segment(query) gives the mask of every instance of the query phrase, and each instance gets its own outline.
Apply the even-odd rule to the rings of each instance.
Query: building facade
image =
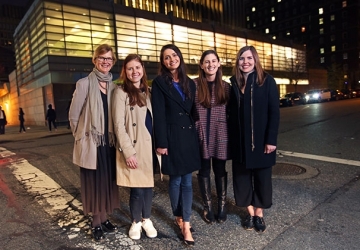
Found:
[[[140,54],[146,65],[146,69],[149,79],[153,79],[157,74],[160,50],[163,45],[173,43],[181,49],[191,77],[196,77],[199,59],[203,51],[209,49],[216,49],[221,59],[225,80],[229,79],[236,57],[237,50],[246,45],[255,45],[265,69],[276,78],[281,93],[287,91],[286,86],[296,81],[299,87],[308,85],[306,66],[305,50],[301,45],[291,44],[286,41],[273,41],[257,33],[242,29],[229,29],[227,25],[223,26],[179,18],[170,12],[166,14],[159,11],[150,11],[105,1],[57,0],[36,0],[32,5],[16,29],[14,35],[16,62],[16,69],[10,76],[10,90],[8,94],[0,98],[0,102],[7,103],[7,107],[12,115],[8,115],[11,124],[17,123],[17,109],[22,106],[27,117],[26,122],[30,124],[43,125],[47,104],[52,104],[57,112],[59,122],[66,122],[67,118],[66,108],[71,100],[76,81],[81,78],[86,76],[92,71],[93,67],[91,60],[93,52],[98,45],[106,43],[114,47],[119,61],[113,68],[114,79],[118,78],[122,64],[122,60],[130,53]],[[156,1],[168,5],[169,2],[183,3],[188,1]],[[163,5],[155,6],[155,10],[165,9]],[[137,3],[154,1],[131,1]],[[212,4],[217,1],[206,1]]]
[[[356,0],[315,0],[311,1],[301,0],[284,1],[284,0],[256,0],[254,1],[246,1],[245,6],[246,28],[259,31],[273,39],[289,39],[297,43],[301,43],[306,47],[307,53],[307,64],[308,68],[319,69],[325,69],[328,73],[327,87],[341,89],[356,88],[360,88],[360,2]]]

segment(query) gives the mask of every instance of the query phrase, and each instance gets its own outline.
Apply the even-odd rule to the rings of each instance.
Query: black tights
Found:
[[[216,178],[220,178],[226,175],[226,171],[225,167],[226,163],[226,160],[221,160],[216,158],[213,158],[209,159],[202,159],[201,162],[201,168],[199,171],[199,176],[205,177],[210,178],[211,164],[212,166],[215,177]],[[212,160],[212,165],[211,163]]]
[[[106,212],[101,212],[97,214],[93,214],[93,218],[92,225],[93,228],[97,226],[99,226],[107,220],[107,216]]]

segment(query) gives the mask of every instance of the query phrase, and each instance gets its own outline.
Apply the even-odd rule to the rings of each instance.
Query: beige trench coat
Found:
[[[74,91],[72,100],[69,111],[69,119],[72,132],[75,139],[74,143],[73,156],[73,163],[81,167],[95,170],[97,162],[97,147],[92,138],[91,133],[91,119],[90,104],[88,96],[89,86],[89,77],[84,77],[86,78],[79,79],[76,84],[76,90]],[[116,85],[112,83],[110,83],[107,90],[108,112],[111,112],[111,95]]]
[[[147,96],[147,106],[142,107],[129,105],[129,99],[128,95],[120,85],[114,90],[112,102],[112,113],[114,124],[114,131],[116,135],[117,143],[116,161],[117,179],[117,185],[129,187],[154,187],[152,141],[152,137],[145,125],[145,120],[148,109],[152,116],[152,109],[150,100],[150,96]],[[132,155],[136,156],[138,163],[138,169],[133,169],[129,168],[126,163],[126,159]]]

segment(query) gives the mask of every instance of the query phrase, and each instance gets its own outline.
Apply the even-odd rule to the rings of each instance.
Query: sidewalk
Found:
[[[68,130],[66,126],[58,126],[56,131],[53,129],[51,133],[46,126],[26,126],[26,132],[24,133],[19,133],[19,126],[17,125],[10,125],[5,127],[5,134],[0,134],[0,143],[8,142],[13,141],[18,141],[48,137],[60,135],[65,134],[71,134],[71,130],[69,128]]]

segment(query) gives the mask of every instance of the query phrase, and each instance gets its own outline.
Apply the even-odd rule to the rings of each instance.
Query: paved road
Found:
[[[264,214],[268,229],[264,234],[242,230],[241,219],[245,214],[244,210],[235,206],[233,197],[231,176],[229,180],[229,214],[227,223],[208,225],[200,218],[201,204],[199,192],[194,173],[194,199],[192,224],[196,231],[194,235],[196,243],[194,249],[326,249],[357,249],[360,244],[360,234],[357,229],[360,225],[360,185],[359,178],[360,170],[358,161],[340,163],[328,158],[305,157],[300,155],[289,156],[289,152],[282,152],[280,148],[277,162],[302,167],[307,170],[306,174],[288,175],[279,174],[273,177],[274,195],[274,206]],[[87,218],[81,215],[81,204],[58,184],[24,159],[14,162],[6,159],[16,159],[6,148],[6,142],[22,142],[44,138],[69,135],[70,131],[61,126],[56,132],[49,133],[45,127],[32,127],[25,133],[18,134],[18,128],[8,126],[5,135],[0,135],[0,181],[4,180],[3,176],[13,175],[21,185],[15,190],[7,188],[4,182],[0,182],[0,221],[2,226],[0,230],[3,249],[169,249],[181,249],[185,248],[178,238],[176,228],[173,224],[167,193],[167,178],[162,183],[157,175],[153,209],[153,221],[159,232],[159,238],[149,240],[145,237],[138,241],[132,241],[126,236],[129,224],[129,213],[127,204],[123,203],[120,210],[115,212],[112,217],[120,226],[120,232],[110,236],[104,243],[93,243],[85,233]],[[128,197],[128,190],[120,189],[123,200]],[[28,191],[29,196],[22,195],[22,187]],[[40,210],[49,215],[39,218]],[[226,164],[230,174],[231,160]],[[40,233],[32,228],[45,228]],[[36,195],[36,204],[32,199]],[[62,214],[58,211],[67,211]]]

